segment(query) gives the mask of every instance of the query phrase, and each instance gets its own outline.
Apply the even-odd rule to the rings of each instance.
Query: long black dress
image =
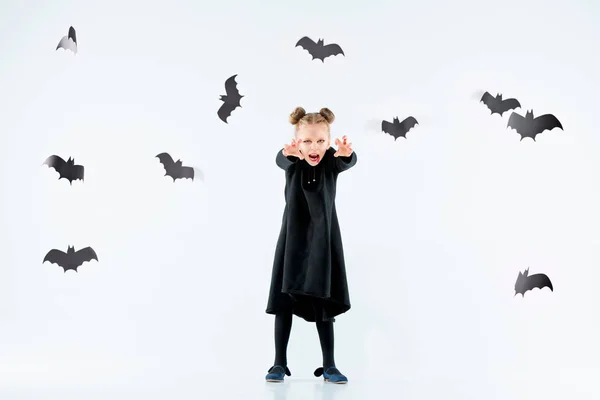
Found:
[[[309,322],[320,320],[335,320],[334,317],[349,310],[350,304],[341,235],[337,217],[335,204],[336,186],[338,174],[354,166],[358,160],[355,152],[348,157],[334,157],[335,150],[330,147],[319,164],[313,167],[304,160],[291,156],[286,157],[279,151],[276,158],[276,164],[285,171],[286,180],[285,191],[286,205],[284,211],[281,229],[276,247],[269,295],[266,313],[273,314],[283,311],[290,311]]]

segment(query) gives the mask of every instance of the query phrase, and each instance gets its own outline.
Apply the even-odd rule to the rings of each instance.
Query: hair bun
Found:
[[[304,108],[300,107],[296,107],[292,113],[290,114],[289,119],[290,123],[294,125],[298,123],[306,114],[306,112]]]
[[[333,112],[330,109],[326,108],[322,108],[319,112],[319,114],[325,118],[330,125],[335,119],[335,116]]]

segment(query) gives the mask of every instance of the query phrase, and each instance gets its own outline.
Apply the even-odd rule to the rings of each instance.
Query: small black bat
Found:
[[[523,273],[519,272],[515,285],[515,296],[520,293],[524,297],[524,293],[535,288],[540,288],[549,287],[552,292],[553,290],[553,286],[548,276],[544,274],[538,274],[528,275],[529,271],[528,267]]]
[[[181,179],[188,178],[194,180],[194,169],[191,167],[183,166],[181,160],[174,161],[172,157],[167,153],[161,153],[156,156],[163,165],[166,172],[164,176],[170,176],[173,180],[174,183],[176,179]]]
[[[69,246],[66,253],[60,250],[54,249],[50,250],[46,255],[43,261],[43,263],[47,261],[58,265],[63,268],[65,273],[68,270],[75,270],[77,273],[77,268],[85,262],[93,260],[99,261],[96,252],[90,247],[86,247],[79,250],[75,251],[73,246]]]
[[[395,138],[395,140],[400,137],[404,137],[406,140],[406,135],[408,131],[418,124],[417,120],[413,117],[409,116],[401,122],[399,121],[398,117],[393,118],[393,123],[383,120],[382,123],[381,128],[383,132],[389,134]]]
[[[84,167],[81,165],[77,165],[74,163],[74,159],[70,157],[67,161],[56,155],[51,155],[53,156],[48,157],[42,165],[47,165],[51,168],[54,168],[59,174],[59,180],[63,178],[68,179],[71,185],[73,180],[80,180],[84,181]]]
[[[225,85],[226,95],[221,95],[219,99],[225,103],[219,108],[217,113],[219,117],[223,122],[227,123],[227,118],[231,115],[232,111],[241,106],[240,101],[244,96],[240,94],[237,88],[237,84],[235,80],[237,74],[232,76],[226,80]]]
[[[338,44],[331,43],[333,44],[324,45],[323,39],[318,39],[318,42],[315,43],[311,38],[305,36],[297,42],[295,47],[299,46],[308,51],[311,56],[312,56],[312,60],[316,59],[320,59],[324,64],[324,59],[330,56],[333,56],[341,54],[345,56],[344,52]]]
[[[506,112],[521,107],[521,106],[518,100],[514,98],[502,99],[502,94],[498,94],[494,98],[487,90],[483,95],[480,101],[484,103],[490,110],[492,114],[496,113],[502,116],[504,112]]]
[[[512,113],[508,121],[507,128],[515,129],[521,136],[521,141],[526,137],[531,137],[535,142],[535,137],[540,134],[545,130],[551,130],[555,128],[563,129],[562,125],[558,119],[552,114],[546,114],[534,118],[533,110],[527,112],[525,117],[524,117],[515,112]]]
[[[70,50],[77,54],[77,42],[75,29],[71,26],[68,31],[68,35],[63,37],[60,41],[56,48],[57,51],[60,47],[66,50]]]

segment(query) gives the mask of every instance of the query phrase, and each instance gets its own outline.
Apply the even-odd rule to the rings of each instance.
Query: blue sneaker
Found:
[[[268,373],[265,378],[267,382],[283,382],[284,380],[284,375],[291,376],[291,373],[287,366],[285,368],[279,365],[275,365],[268,370]]]
[[[314,375],[317,377],[323,375],[325,382],[340,384],[346,384],[348,381],[347,377],[342,374],[335,366],[333,366],[324,371],[324,368],[322,367],[317,368],[314,372]]]

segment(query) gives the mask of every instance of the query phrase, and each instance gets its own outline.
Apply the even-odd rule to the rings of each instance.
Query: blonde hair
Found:
[[[331,123],[333,123],[335,116],[332,111],[327,108],[323,108],[318,112],[306,113],[303,107],[296,107],[289,117],[289,122],[295,126],[297,132],[301,125],[314,124],[322,123],[326,124],[328,131]]]

